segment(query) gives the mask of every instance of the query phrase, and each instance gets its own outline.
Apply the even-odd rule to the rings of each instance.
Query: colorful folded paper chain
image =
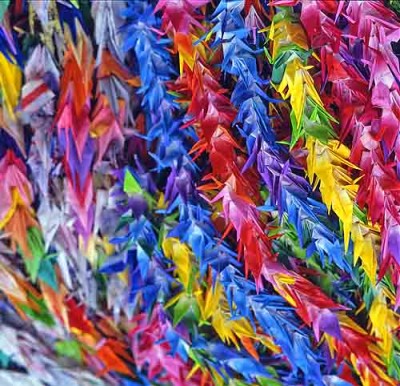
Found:
[[[336,385],[394,386],[400,383],[399,307],[400,303],[400,8],[396,1],[237,0],[3,0],[0,9],[0,385],[239,385]]]

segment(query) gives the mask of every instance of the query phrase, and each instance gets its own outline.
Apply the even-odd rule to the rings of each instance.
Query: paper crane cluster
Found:
[[[400,141],[400,2],[392,1],[237,0],[1,0],[0,11],[0,386],[168,385],[229,385],[394,386],[400,384]]]

